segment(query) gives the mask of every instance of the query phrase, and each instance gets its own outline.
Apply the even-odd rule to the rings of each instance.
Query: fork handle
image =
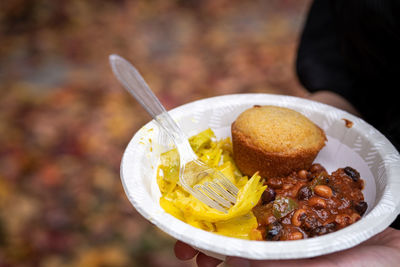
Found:
[[[143,107],[152,117],[169,135],[173,140],[178,149],[183,162],[188,162],[197,158],[190,146],[187,138],[181,129],[169,114],[159,100],[154,94],[136,68],[126,60],[117,55],[114,54],[109,57],[113,72],[125,88]]]

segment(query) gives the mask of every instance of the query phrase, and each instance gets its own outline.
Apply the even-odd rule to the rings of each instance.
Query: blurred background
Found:
[[[194,261],[180,262],[173,255],[173,239],[157,229],[139,215],[125,196],[119,177],[119,165],[124,149],[136,131],[150,120],[149,116],[119,84],[112,74],[108,62],[108,54],[117,53],[131,61],[140,71],[167,109],[202,98],[235,93],[268,93],[297,95],[301,90],[294,72],[294,64],[299,37],[310,0],[241,1],[237,0],[151,0],[145,1],[103,0],[93,1],[71,0],[2,0],[0,6],[0,266],[195,266]]]

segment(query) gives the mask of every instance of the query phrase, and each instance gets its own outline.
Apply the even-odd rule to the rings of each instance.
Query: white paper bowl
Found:
[[[356,245],[387,228],[400,212],[400,156],[392,144],[378,131],[364,121],[348,113],[324,104],[289,96],[262,94],[241,94],[216,97],[201,100],[181,106],[169,112],[189,137],[208,128],[212,128],[218,137],[230,136],[230,125],[240,113],[254,105],[274,105],[287,107],[299,111],[325,130],[328,137],[327,145],[322,149],[315,161],[321,163],[330,173],[338,168],[350,166],[358,170],[365,181],[364,195],[368,205],[368,210],[361,220],[339,231],[322,236],[302,240],[269,242],[244,240],[222,236],[195,228],[166,213],[159,205],[160,192],[156,183],[156,169],[160,153],[172,146],[171,142],[152,120],[135,134],[126,149],[121,164],[121,178],[126,194],[136,210],[152,223],[173,237],[191,245],[210,255],[222,258],[226,255],[255,259],[288,259],[312,257],[349,248]],[[353,127],[346,128],[344,118],[353,122]]]

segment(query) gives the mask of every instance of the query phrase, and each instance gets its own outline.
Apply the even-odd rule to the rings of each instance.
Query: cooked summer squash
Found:
[[[210,128],[188,139],[195,152],[204,163],[219,170],[239,188],[239,192],[237,203],[229,209],[228,213],[224,213],[211,208],[204,204],[188,193],[179,185],[179,156],[175,148],[162,154],[157,173],[157,180],[162,196],[160,200],[160,205],[166,212],[183,221],[195,227],[227,236],[248,239],[259,239],[255,230],[257,227],[257,221],[252,212],[252,208],[257,204],[266,186],[263,186],[260,175],[254,174],[250,179],[246,176],[243,176],[237,168],[232,157],[232,146],[229,138],[217,141],[215,140],[215,136]],[[203,180],[199,183],[207,182],[208,177]]]

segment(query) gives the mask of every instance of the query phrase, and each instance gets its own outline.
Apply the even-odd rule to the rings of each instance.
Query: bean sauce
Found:
[[[265,240],[275,241],[280,240],[292,240],[301,239],[323,235],[339,230],[359,220],[366,211],[368,207],[361,190],[364,188],[364,181],[360,178],[360,174],[354,169],[350,167],[340,168],[329,175],[321,164],[314,164],[307,170],[302,170],[292,173],[286,177],[276,177],[266,180],[267,189],[259,203],[253,208],[253,212],[257,219],[258,223],[258,230]]]

